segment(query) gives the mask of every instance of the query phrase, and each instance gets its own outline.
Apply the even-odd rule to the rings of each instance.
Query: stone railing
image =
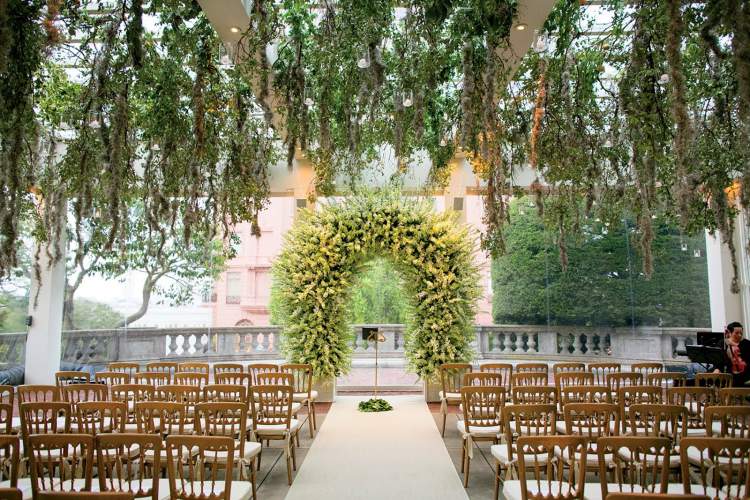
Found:
[[[619,362],[638,360],[652,360],[673,363],[687,362],[676,353],[695,339],[697,328],[658,328],[654,327],[622,328],[560,327],[509,325],[475,326],[476,338],[473,346],[479,359],[495,360],[508,359],[521,361],[525,359],[554,360],[611,360]],[[198,328],[157,328],[75,331],[63,331],[63,360],[75,363],[101,365],[111,361],[194,360],[214,361],[280,359],[279,343],[281,331],[279,327],[262,327]],[[386,339],[377,347],[384,358],[400,358],[404,356],[405,330],[404,325],[355,325],[352,345],[355,358],[369,358],[375,355],[374,343],[363,338],[362,327],[377,327]],[[0,335],[0,363],[9,366],[23,363],[25,334],[9,333]]]

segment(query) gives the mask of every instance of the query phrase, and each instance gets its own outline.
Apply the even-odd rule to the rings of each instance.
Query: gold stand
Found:
[[[375,330],[369,334],[367,340],[375,343],[375,376],[374,397],[377,398],[378,394],[378,371],[379,351],[378,347],[380,343],[385,341],[385,336],[377,331],[379,330]]]

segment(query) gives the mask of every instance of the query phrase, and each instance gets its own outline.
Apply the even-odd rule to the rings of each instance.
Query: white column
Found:
[[[711,314],[711,325],[712,331],[723,331],[728,322],[737,321],[746,324],[748,316],[744,311],[742,295],[747,292],[746,282],[743,278],[743,262],[746,257],[746,250],[741,238],[740,231],[736,231],[735,238],[735,245],[737,249],[738,269],[741,294],[733,293],[731,289],[732,280],[734,275],[730,252],[726,245],[721,242],[722,237],[718,231],[713,236],[706,230],[706,247],[710,306]],[[738,218],[737,223],[738,228],[743,226],[744,222]]]
[[[29,312],[32,322],[28,330],[25,352],[25,384],[55,384],[55,372],[59,371],[62,351],[62,332],[64,293],[66,274],[66,264],[64,255],[56,262],[50,262],[45,243],[39,251],[40,259],[41,275],[39,280],[32,274],[29,304]],[[66,232],[62,230],[59,245],[63,250],[67,248]]]

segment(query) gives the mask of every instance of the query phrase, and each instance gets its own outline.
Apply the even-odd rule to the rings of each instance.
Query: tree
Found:
[[[635,232],[632,221],[627,220],[621,227],[613,227],[596,220],[583,220],[580,239],[568,243],[568,270],[563,271],[559,261],[557,245],[537,214],[533,203],[526,197],[511,202],[511,222],[506,231],[507,253],[493,260],[493,316],[496,323],[545,324],[603,326],[637,325],[702,327],[710,324],[705,247],[701,237],[685,238],[667,221],[655,222],[654,259],[654,273],[650,281],[643,275],[639,256],[632,241]]]
[[[87,299],[75,299],[75,315],[72,320],[78,329],[107,329],[116,327],[125,317],[107,304]],[[25,319],[28,313],[28,296],[17,295],[8,293],[0,293],[0,332],[22,332],[26,330]]]

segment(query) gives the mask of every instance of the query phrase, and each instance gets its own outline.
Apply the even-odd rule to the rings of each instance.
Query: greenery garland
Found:
[[[285,238],[285,245],[273,266],[274,286],[282,312],[283,324],[282,349],[291,362],[311,363],[316,377],[332,377],[348,371],[351,361],[352,333],[345,321],[345,313],[353,284],[367,261],[376,256],[388,257],[403,276],[411,302],[411,318],[407,321],[406,354],[410,369],[424,379],[433,377],[442,363],[469,361],[472,357],[473,324],[477,300],[479,296],[478,273],[473,260],[474,246],[468,229],[458,224],[451,213],[436,213],[429,203],[405,199],[396,191],[357,194],[341,203],[329,203],[316,211],[304,210]]]
[[[371,398],[371,399],[364,401],[359,402],[358,407],[359,412],[377,412],[392,411],[393,409],[392,405],[387,401],[383,399],[379,398]]]

